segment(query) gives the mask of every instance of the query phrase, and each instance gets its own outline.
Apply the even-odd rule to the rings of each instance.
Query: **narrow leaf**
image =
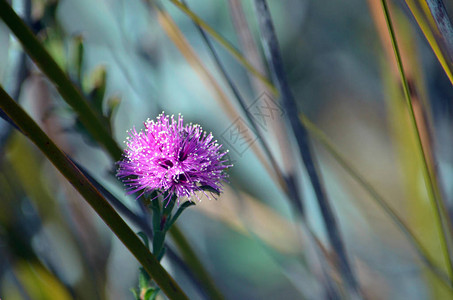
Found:
[[[191,201],[186,201],[180,206],[175,214],[171,219],[166,225],[166,230],[168,230],[176,221],[185,209],[186,209],[191,206],[195,205],[195,203]]]

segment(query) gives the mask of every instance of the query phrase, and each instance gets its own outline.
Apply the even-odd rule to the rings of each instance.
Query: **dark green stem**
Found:
[[[153,238],[153,253],[159,261],[162,259],[163,255],[164,248],[164,244],[166,232],[164,229],[164,225],[166,218],[164,213],[164,209],[161,209],[160,204],[160,200],[156,198],[156,199],[150,201],[150,205],[152,210],[153,235],[152,240]]]
[[[164,292],[171,299],[188,299],[182,290],[140,240],[137,236],[91,183],[70,160],[41,129],[21,107],[0,87],[0,107],[32,142],[37,146],[52,163],[83,197],[88,203],[104,221],[141,264]]]
[[[162,230],[156,230],[154,231],[153,240],[153,253],[159,261],[163,258],[164,253],[165,249],[164,245],[166,233],[166,231]]]

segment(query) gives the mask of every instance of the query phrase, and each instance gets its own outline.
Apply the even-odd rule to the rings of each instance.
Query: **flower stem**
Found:
[[[153,253],[157,258],[160,262],[163,256],[165,236],[166,236],[166,230],[164,230],[163,225],[166,217],[161,209],[159,199],[155,199],[150,201],[150,205],[152,209],[153,237]]]
[[[21,107],[0,87],[0,107],[20,129],[44,154],[61,173],[76,189],[130,251],[142,265],[159,286],[170,299],[189,299],[178,285],[125,222],[92,184],[69,159],[41,129]]]

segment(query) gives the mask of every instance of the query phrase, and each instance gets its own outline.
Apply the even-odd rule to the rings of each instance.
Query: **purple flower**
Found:
[[[145,127],[144,131],[137,132],[135,126],[129,133],[130,137],[125,142],[127,146],[123,155],[123,160],[118,162],[119,168],[116,175],[126,184],[128,195],[142,190],[141,194],[155,190],[161,193],[169,192],[169,195],[175,194],[178,198],[186,196],[190,201],[193,194],[199,199],[196,192],[201,191],[206,195],[205,190],[221,193],[222,189],[222,181],[226,181],[227,175],[224,170],[231,166],[223,156],[229,151],[222,152],[221,147],[213,137],[211,133],[207,134],[200,125],[184,125],[182,116],[178,115],[178,120],[162,113],[158,116],[156,121],[149,119],[144,123]]]

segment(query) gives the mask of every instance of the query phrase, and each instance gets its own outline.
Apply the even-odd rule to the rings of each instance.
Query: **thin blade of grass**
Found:
[[[255,121],[238,89],[229,75],[219,57],[211,42],[201,26],[194,22],[194,23],[208,48],[218,68],[235,96],[236,99],[246,116],[254,131],[258,137],[258,139],[261,143],[266,155],[270,160],[272,166],[276,172],[278,172],[280,177],[285,178],[286,184],[286,189],[290,200],[293,206],[298,210],[301,216],[304,212],[301,199],[293,176],[284,176],[281,171],[274,158]],[[324,264],[322,265],[324,274],[327,278],[325,282],[324,282],[327,293],[331,296],[335,295],[336,291],[333,287],[332,278],[326,273]],[[188,8],[187,2],[184,0],[181,2]],[[180,232],[175,232],[176,236],[181,235]]]
[[[274,136],[277,140],[280,150],[281,171],[285,176],[287,188],[285,189],[292,204],[302,217],[304,214],[304,207],[300,192],[296,182],[295,170],[297,167],[293,164],[294,152],[291,148],[287,146],[290,142],[284,123],[277,120],[269,120],[269,126]],[[261,55],[250,31],[242,6],[241,0],[228,0],[232,21],[235,27],[238,38],[243,49],[244,55],[252,64],[257,69],[264,73],[266,69],[262,60]],[[248,74],[253,88],[258,94],[267,93],[278,96],[270,90],[261,82],[250,74]],[[273,85],[273,91],[276,91],[275,87]]]
[[[302,159],[304,163],[317,199],[325,225],[329,241],[339,260],[339,269],[345,282],[349,289],[349,292],[359,297],[362,297],[356,277],[348,259],[343,241],[341,237],[338,225],[316,169],[316,165],[314,160],[314,156],[311,150],[306,129],[299,121],[297,112],[297,108],[284,71],[278,43],[271,17],[265,0],[254,0],[261,36],[263,46],[269,66],[277,83],[277,87],[280,93],[283,105],[287,113],[291,127],[296,139]]]
[[[423,175],[429,199],[434,209],[436,217],[435,222],[441,237],[442,254],[444,257],[448,267],[448,276],[452,279],[453,273],[452,259],[450,246],[451,234],[449,224],[447,219],[448,217],[443,203],[438,191],[435,180],[430,172],[430,167],[429,167],[416,119],[412,103],[411,96],[400,53],[393,27],[386,0],[381,0],[382,8],[384,13],[396,60],[403,87],[403,91],[408,109],[411,124],[415,133],[417,148],[421,158]]]
[[[370,9],[383,46],[385,56],[381,63],[383,83],[386,94],[385,100],[387,105],[392,138],[397,151],[398,162],[404,175],[401,179],[405,187],[404,192],[406,196],[400,200],[401,204],[405,205],[408,213],[408,218],[406,224],[418,237],[418,243],[424,247],[426,255],[430,258],[431,262],[448,277],[444,257],[439,254],[439,237],[436,225],[432,222],[434,211],[429,201],[426,201],[427,194],[422,190],[418,189],[422,164],[419,154],[411,149],[416,149],[416,134],[410,121],[406,103],[401,88],[401,81],[397,63],[394,59],[394,51],[382,7],[379,2],[368,0]],[[430,112],[424,108],[429,107],[429,99],[425,90],[425,82],[411,24],[404,14],[395,6],[390,6],[397,35],[400,39],[401,55],[405,69],[405,75],[410,87],[411,98],[418,127],[427,158],[428,165],[432,167],[431,171],[433,175],[438,173],[436,164],[434,144],[432,140]],[[424,274],[431,296],[437,298],[450,297],[452,291],[450,285],[447,290],[445,285],[439,285],[439,276],[435,277],[435,273],[430,272]]]
[[[234,26],[238,41],[239,41],[239,47],[242,52],[244,57],[262,74],[266,74],[266,69],[262,60],[262,56],[258,48],[247,21],[243,6],[243,0],[228,0],[228,4],[230,9],[231,20]],[[251,74],[247,74],[252,86],[257,93],[266,92],[275,96],[275,94],[271,90],[267,89],[263,82],[258,79]],[[273,87],[273,91],[277,92],[274,85]]]

